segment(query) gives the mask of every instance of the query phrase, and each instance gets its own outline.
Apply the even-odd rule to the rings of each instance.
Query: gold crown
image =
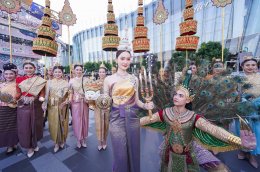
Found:
[[[244,56],[244,60],[249,60],[254,59],[252,56]]]
[[[191,93],[194,92],[189,88],[188,88],[182,84],[180,85],[176,88],[176,91],[179,90],[185,91],[184,92],[187,98],[191,101],[193,101],[195,97],[195,94]]]
[[[60,63],[55,63],[54,67],[55,66],[60,66],[58,67],[62,66]],[[50,65],[50,67],[51,67],[51,66]]]
[[[215,63],[219,62],[223,62],[222,61],[220,58],[216,58],[218,59],[215,59],[214,63],[215,61]]]
[[[26,60],[25,59],[24,64],[32,64],[35,68],[36,66],[36,62],[31,60]]]
[[[102,68],[107,69],[103,62],[102,63],[99,68],[99,69]]]

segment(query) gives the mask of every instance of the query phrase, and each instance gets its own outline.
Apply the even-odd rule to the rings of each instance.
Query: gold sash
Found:
[[[22,92],[25,92],[34,96],[38,96],[40,92],[44,87],[47,81],[38,76],[34,76],[36,77],[29,78],[23,81],[18,85]]]

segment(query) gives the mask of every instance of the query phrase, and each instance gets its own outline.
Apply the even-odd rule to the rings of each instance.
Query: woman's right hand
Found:
[[[47,103],[44,102],[42,105],[42,108],[44,112],[47,110]]]

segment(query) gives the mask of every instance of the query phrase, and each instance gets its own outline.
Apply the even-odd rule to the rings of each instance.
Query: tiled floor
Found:
[[[55,154],[53,151],[53,145],[46,125],[44,132],[44,137],[39,144],[40,150],[30,159],[26,157],[26,151],[19,149],[12,155],[7,156],[5,153],[5,149],[0,149],[0,172],[36,172],[34,171],[43,172],[112,172],[112,152],[109,139],[107,151],[97,151],[97,141],[95,135],[95,127],[93,113],[91,110],[90,117],[90,130],[88,140],[88,147],[80,149],[76,148],[76,143],[71,127],[65,149],[61,150]],[[159,146],[162,141],[162,135],[156,132],[144,129],[141,129],[141,172],[158,172],[160,160],[159,155]],[[254,169],[245,161],[236,160],[236,152],[231,152],[229,153],[218,154],[218,157],[229,166],[232,172],[258,172],[260,169]],[[259,165],[260,163],[260,158],[258,157]]]

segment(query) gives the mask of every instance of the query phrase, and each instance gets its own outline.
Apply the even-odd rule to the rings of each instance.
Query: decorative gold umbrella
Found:
[[[225,48],[224,39],[225,39],[224,36],[224,32],[225,16],[225,7],[233,2],[231,1],[233,0],[212,0],[213,6],[219,7],[222,8],[222,62],[224,62],[224,46]]]
[[[21,7],[21,0],[0,0],[0,10],[5,11],[8,13],[8,19],[9,31],[9,35],[10,51],[10,62],[11,64],[13,60],[12,59],[12,44],[11,27],[11,14],[18,13],[16,12],[20,11]]]
[[[67,26],[68,30],[68,38],[69,50],[68,54],[70,70],[70,75],[71,77],[71,72],[72,68],[71,70],[72,67],[70,53],[70,31],[69,27],[74,25],[75,23],[76,25],[76,20],[77,20],[76,16],[73,12],[69,2],[68,0],[65,0],[64,5],[62,10],[59,14],[59,19],[61,23],[62,24]]]

